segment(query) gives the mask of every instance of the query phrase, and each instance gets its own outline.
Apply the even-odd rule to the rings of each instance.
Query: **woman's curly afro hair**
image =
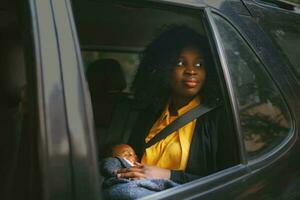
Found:
[[[185,47],[190,47],[197,48],[204,56],[205,67],[207,72],[206,82],[204,88],[200,91],[203,96],[208,96],[208,86],[213,86],[217,82],[211,83],[216,75],[212,69],[212,58],[207,38],[195,31],[195,30],[184,25],[174,26],[168,27],[168,29],[164,31],[149,44],[144,52],[143,51],[142,57],[132,88],[136,95],[137,99],[150,102],[156,102],[163,105],[169,97],[171,89],[169,83],[170,75],[173,69],[176,65],[176,63],[181,52]]]

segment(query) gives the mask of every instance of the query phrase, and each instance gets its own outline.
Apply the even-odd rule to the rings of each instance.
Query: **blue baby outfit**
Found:
[[[131,168],[130,164],[122,158],[116,157],[109,157],[102,160],[100,168],[101,173],[105,178],[103,185],[102,184],[105,199],[110,200],[130,200],[139,198],[173,187],[179,185],[171,180],[165,179],[148,179],[132,180],[121,178],[116,178],[115,170],[123,168]]]

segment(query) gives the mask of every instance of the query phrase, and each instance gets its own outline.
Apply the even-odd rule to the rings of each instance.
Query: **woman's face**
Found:
[[[181,52],[171,75],[170,85],[172,90],[172,94],[178,97],[185,98],[191,98],[197,95],[203,86],[205,79],[206,75],[206,71],[204,65],[204,59],[203,55],[197,48],[193,47],[185,47]]]

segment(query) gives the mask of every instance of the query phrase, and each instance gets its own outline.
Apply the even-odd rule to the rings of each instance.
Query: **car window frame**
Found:
[[[227,91],[230,95],[229,96],[231,104],[231,109],[233,112],[234,123],[236,127],[235,133],[239,142],[239,149],[241,157],[240,164],[234,166],[230,168],[222,170],[218,172],[191,182],[172,189],[155,194],[145,198],[153,199],[155,197],[159,199],[169,198],[173,196],[181,195],[185,198],[193,195],[193,197],[202,197],[208,191],[212,191],[216,189],[221,186],[224,186],[230,184],[230,180],[239,180],[243,179],[247,177],[249,172],[248,165],[252,164],[246,160],[245,155],[244,145],[242,133],[241,133],[239,124],[239,117],[237,105],[237,100],[234,94],[232,84],[230,80],[229,72],[227,67],[225,55],[220,45],[221,43],[217,36],[218,31],[214,27],[214,22],[212,18],[212,13],[218,13],[230,23],[237,31],[246,42],[250,48],[249,41],[247,41],[241,32],[234,25],[229,19],[217,10],[207,7],[203,4],[195,6],[193,5],[185,5],[178,3],[179,4],[172,3],[173,6],[184,7],[201,10],[207,18],[202,20],[207,22],[210,26],[211,32],[210,38],[212,38],[217,48],[217,60],[221,62],[221,66],[225,80]],[[283,142],[280,146],[280,150],[287,146]],[[171,3],[169,1],[167,2],[158,3],[163,6],[164,3],[169,4]],[[193,190],[198,192],[192,194],[188,194]],[[259,60],[263,63],[258,55],[254,52]],[[268,158],[273,158],[273,155],[267,155]],[[262,163],[259,159],[255,163]],[[278,156],[278,150],[274,153]],[[81,69],[83,69],[82,61],[81,63]],[[291,140],[287,138],[287,143]],[[81,51],[80,50],[77,46],[77,51]],[[266,160],[266,157],[261,160]],[[276,85],[279,90],[280,88]]]
[[[245,162],[240,159],[240,162],[234,166],[221,170],[217,172],[182,185],[177,186],[166,191],[162,191],[158,193],[141,198],[144,199],[164,199],[179,198],[183,199],[188,198],[197,198],[201,197],[203,200],[211,198],[206,195],[209,194],[214,194],[213,192],[214,191],[229,185],[236,181],[241,181],[247,178],[249,174],[249,170]],[[208,21],[205,18],[205,14],[208,7],[206,4],[198,3],[184,3],[177,1],[168,0],[164,0],[160,2],[151,0],[148,2],[153,2],[158,7],[164,8],[164,6],[173,6],[179,8],[183,8],[201,12],[203,17],[202,22]],[[207,36],[210,38],[209,32],[207,32]],[[216,56],[216,60],[220,60],[218,56]],[[223,80],[220,80],[221,84],[224,84]],[[227,85],[225,90],[228,90]],[[214,45],[210,47],[213,49]],[[216,71],[223,71],[221,69]],[[204,26],[208,26],[205,23]],[[216,193],[217,196],[220,193]],[[201,23],[201,21],[198,22]]]
[[[245,158],[242,158],[241,163],[230,168],[222,170],[218,172],[208,176],[199,179],[194,181],[169,190],[158,193],[145,198],[153,199],[154,197],[158,197],[158,199],[169,198],[176,195],[180,195],[185,198],[190,196],[197,197],[203,196],[208,190],[212,191],[216,189],[221,186],[228,184],[230,184],[230,180],[240,180],[246,178],[249,172]],[[225,71],[227,70],[224,64],[226,60],[224,56],[224,52],[217,46],[219,50],[217,53],[222,66],[223,74],[227,80],[226,85],[228,93],[233,88],[231,83],[230,78]],[[205,13],[208,18],[208,23],[213,24],[209,19],[212,19],[211,13],[211,8],[206,7],[202,5],[196,6],[188,6],[189,8],[194,9],[198,9]],[[233,113],[235,113],[233,117],[235,118],[237,126],[239,121],[237,112],[236,101],[236,97],[235,99],[233,91],[230,95],[230,99]],[[240,144],[240,152],[242,156],[246,156],[243,152],[244,147],[244,143],[242,141]],[[217,30],[212,28],[211,29],[213,34],[212,36],[216,35]],[[80,50],[77,46],[77,54],[80,55]],[[182,7],[182,4],[175,5],[173,3],[171,4],[175,6]],[[193,194],[188,194],[192,191],[198,191]],[[83,69],[82,62],[80,63],[81,67],[79,68]],[[243,138],[239,135],[238,139],[240,140]],[[241,131],[235,133],[237,134],[241,134]],[[213,44],[217,45],[218,41]],[[163,6],[163,2],[159,4]],[[215,40],[217,39],[213,37]],[[238,125],[236,128],[238,129]]]

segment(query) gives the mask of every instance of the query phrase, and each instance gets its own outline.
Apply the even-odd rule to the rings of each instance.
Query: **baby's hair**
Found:
[[[117,145],[120,145],[120,143],[109,143],[111,144],[107,144],[102,147],[99,153],[100,160],[101,159],[109,157],[112,157],[113,147]]]

